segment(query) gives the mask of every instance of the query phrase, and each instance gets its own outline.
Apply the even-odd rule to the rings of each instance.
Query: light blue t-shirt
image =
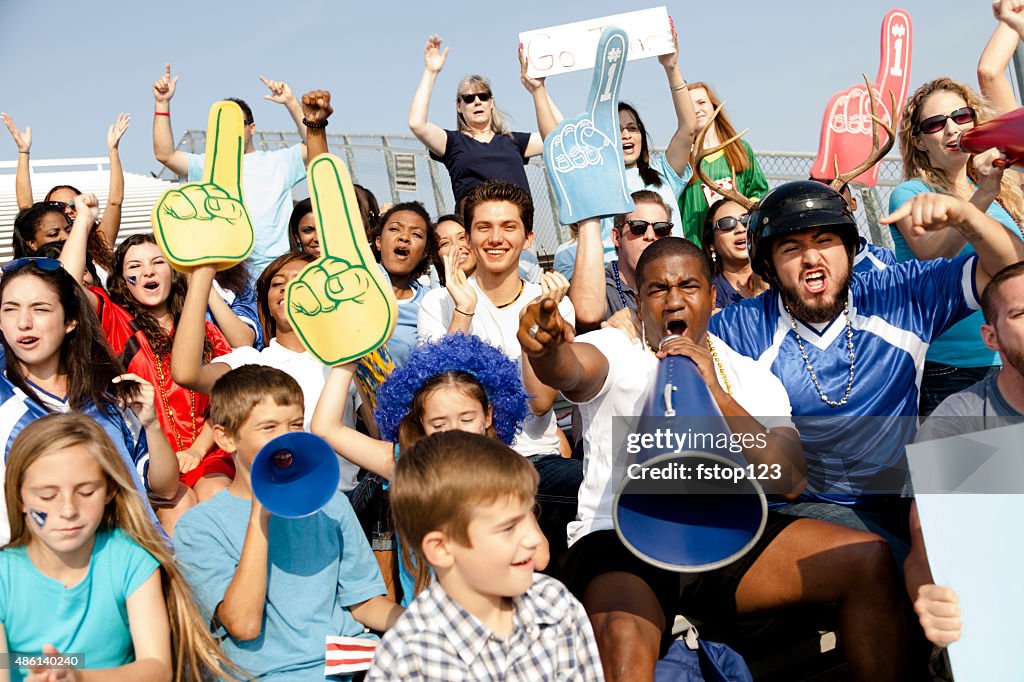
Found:
[[[657,192],[670,209],[670,219],[673,224],[672,236],[685,237],[678,206],[679,198],[683,193],[692,174],[690,167],[686,167],[682,176],[678,175],[668,162],[664,154],[651,154],[650,159],[650,167],[660,175],[662,182],[661,186],[646,185],[640,175],[639,168],[625,169],[626,187],[630,193],[645,189]],[[601,232],[604,249],[605,262],[609,263],[618,257],[610,237],[614,222],[614,217],[606,217],[601,219]]]
[[[222,626],[215,634],[224,636],[221,647],[238,667],[262,680],[324,680],[325,636],[360,636],[365,628],[352,617],[348,607],[387,593],[378,565],[346,495],[337,492],[324,508],[309,517],[294,519],[270,516],[268,528],[268,585],[260,636],[250,641],[235,641]],[[205,618],[211,619],[234,576],[241,555],[250,516],[251,501],[236,497],[226,490],[188,511],[176,524],[174,538],[177,559],[194,592]]]
[[[408,299],[397,300],[398,318],[392,335],[386,344],[387,348],[396,367],[404,365],[412,349],[418,345],[417,327],[420,304],[429,289],[416,280],[410,280],[409,284],[414,293],[412,298]],[[390,277],[384,267],[379,265],[381,270],[390,283]]]
[[[269,151],[254,151],[243,156],[243,177],[242,182],[243,198],[255,231],[255,244],[248,261],[254,278],[275,258],[289,251],[288,235],[288,224],[292,209],[291,188],[306,177],[300,144],[284,149]],[[188,182],[199,182],[203,177],[205,155],[188,154]]]
[[[8,652],[41,652],[44,644],[53,644],[59,652],[85,654],[84,668],[97,669],[113,668],[133,662],[135,657],[126,607],[127,600],[160,566],[155,558],[121,531],[115,530],[97,532],[87,575],[78,585],[66,589],[61,582],[44,575],[32,563],[25,546],[8,548],[0,551],[0,622],[5,626]],[[11,682],[21,682],[26,673],[11,667]]]
[[[981,338],[980,329],[984,322],[983,314],[979,311],[954,325],[931,344],[926,356],[927,361],[963,368],[997,366],[1002,365],[998,353],[986,347]],[[890,214],[918,194],[935,191],[918,178],[901,183],[890,193],[889,208]],[[1021,237],[1021,231],[1007,211],[997,202],[993,202],[985,213],[1002,224],[1016,236]],[[896,227],[892,225],[890,229],[894,244],[896,257],[899,262],[916,259],[905,239]],[[975,253],[974,247],[967,243],[959,255]]]
[[[557,247],[554,255],[553,267],[555,271],[560,273],[571,281],[574,273],[575,262],[577,254],[578,241],[574,240],[562,244]]]

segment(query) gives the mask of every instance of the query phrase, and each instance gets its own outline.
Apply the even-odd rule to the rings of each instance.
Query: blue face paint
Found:
[[[134,286],[135,286],[137,281],[137,277],[135,276],[130,276],[126,277],[126,279],[129,285]]]
[[[35,510],[30,508],[28,514],[37,525],[41,528],[45,525],[47,518],[47,513]]]

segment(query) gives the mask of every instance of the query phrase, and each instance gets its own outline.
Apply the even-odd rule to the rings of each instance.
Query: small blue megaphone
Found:
[[[251,488],[258,501],[273,515],[288,518],[299,518],[312,515],[323,507],[336,492],[340,477],[340,469],[336,453],[326,441],[318,436],[303,432],[293,432],[276,437],[263,446],[254,459],[250,473]]]
[[[730,430],[695,363],[687,357],[669,355],[660,361],[656,381],[650,392],[636,429],[638,434],[669,430],[690,439],[689,447],[679,450],[663,447],[645,448],[628,460],[627,473],[614,498],[612,516],[616,532],[627,548],[645,562],[670,571],[693,573],[716,569],[740,558],[758,541],[766,525],[767,501],[759,482],[742,475],[747,461],[721,444],[729,441]]]

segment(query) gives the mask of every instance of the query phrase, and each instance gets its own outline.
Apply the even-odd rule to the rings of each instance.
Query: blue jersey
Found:
[[[871,244],[865,238],[861,236],[859,245],[854,257],[853,266],[854,273],[870,272],[874,270],[883,270],[888,267],[896,265],[897,261],[894,251]]]
[[[846,404],[835,408],[822,401],[793,333],[793,322],[775,291],[734,304],[712,317],[708,329],[737,351],[767,365],[786,387],[807,458],[808,492],[804,498],[851,504],[867,501],[857,499],[864,491],[884,489],[878,483],[884,479],[887,490],[899,490],[901,483],[890,479],[892,472],[905,472],[904,448],[915,434],[919,386],[926,353],[933,339],[978,308],[980,297],[973,284],[977,258],[969,254],[952,260],[916,261],[854,274],[850,283],[849,312],[855,359],[853,384]],[[840,401],[845,394],[851,364],[844,315],[827,324],[816,327],[796,321],[804,348],[822,390],[831,401]]]

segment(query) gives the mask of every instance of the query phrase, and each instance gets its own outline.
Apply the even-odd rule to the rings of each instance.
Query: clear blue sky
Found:
[[[171,112],[176,139],[188,128],[203,128],[210,103],[225,96],[240,96],[253,106],[258,128],[287,130],[292,125],[283,107],[264,101],[260,75],[289,82],[296,94],[318,87],[331,90],[335,109],[330,131],[406,133],[407,107],[421,73],[423,44],[430,33],[439,33],[452,48],[431,107],[431,120],[447,127],[453,125],[453,92],[460,77],[476,71],[491,78],[499,106],[512,116],[516,129],[535,129],[531,100],[518,81],[518,32],[659,5],[652,0],[446,2],[330,1],[279,2],[91,0],[0,0],[0,110],[10,113],[20,127],[33,125],[33,158],[105,155],[104,132],[120,111],[132,113],[133,123],[121,145],[127,170],[143,173],[159,169],[151,153],[152,84],[168,61],[180,79]],[[878,68],[880,20],[894,5],[878,0],[819,2],[807,0],[711,2],[690,0],[666,3],[680,34],[680,67],[687,80],[709,80],[727,101],[727,112],[757,150],[816,151],[823,108],[831,94],[856,82],[863,71],[873,78]],[[899,5],[911,14],[915,36],[910,88],[943,74],[974,84],[977,59],[995,24],[987,0],[909,0]],[[654,59],[629,62],[623,84],[623,98],[636,104],[658,146],[666,145],[674,120],[663,70]],[[549,78],[549,89],[566,116],[581,111],[590,82],[589,71]],[[5,129],[0,129],[0,159],[16,159],[16,150]]]

